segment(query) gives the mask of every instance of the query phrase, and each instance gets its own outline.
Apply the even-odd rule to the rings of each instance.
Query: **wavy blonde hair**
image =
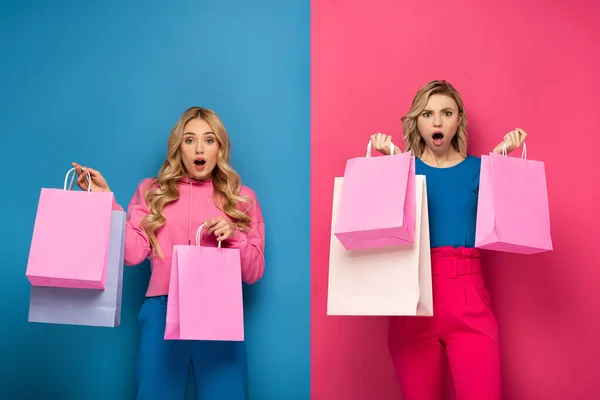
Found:
[[[467,118],[462,98],[456,89],[448,82],[444,80],[435,80],[428,83],[417,91],[414,97],[409,111],[401,118],[404,138],[406,146],[405,151],[411,151],[416,158],[422,155],[425,144],[418,130],[417,119],[425,108],[430,96],[436,94],[440,94],[448,96],[456,102],[461,120],[456,133],[451,142],[455,150],[460,153],[462,157],[467,157],[467,142],[468,138],[467,129]]]
[[[230,141],[224,125],[215,112],[209,109],[194,106],[186,110],[181,116],[171,131],[168,141],[167,157],[159,171],[158,176],[152,180],[145,194],[145,200],[150,212],[142,222],[142,226],[148,237],[155,255],[163,258],[163,253],[155,233],[165,224],[166,220],[163,210],[166,205],[177,200],[180,195],[178,184],[179,180],[187,175],[181,156],[180,147],[183,139],[184,127],[190,120],[199,119],[206,121],[216,136],[219,146],[216,165],[212,173],[212,182],[214,189],[213,199],[217,207],[233,220],[241,231],[248,231],[251,218],[247,215],[248,207],[245,212],[239,210],[238,203],[243,202],[249,202],[250,198],[240,195],[241,181],[239,174],[230,166]]]

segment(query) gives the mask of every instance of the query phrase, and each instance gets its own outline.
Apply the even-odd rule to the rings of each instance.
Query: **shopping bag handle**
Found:
[[[63,190],[72,190],[75,178],[75,174],[74,172],[68,189],[67,188],[67,184],[68,178],[71,172],[73,172],[77,169],[73,168],[67,172],[64,182]],[[88,183],[88,192],[91,192],[91,178],[90,173],[86,171],[86,175]],[[85,171],[85,169],[82,170]]]
[[[201,234],[202,229],[204,228],[206,224],[204,223],[197,229],[196,236],[196,246],[200,246],[200,242]],[[222,241],[218,241],[218,248],[221,248],[221,245]]]
[[[369,141],[367,146],[367,150],[366,157],[371,157],[371,153],[372,147],[371,141]],[[393,143],[390,142],[390,154],[393,155],[394,155],[396,147]]]
[[[527,156],[527,151],[526,144],[524,141],[522,145],[523,147],[521,158],[526,160]],[[504,141],[502,155],[507,156],[507,141],[505,138]]]

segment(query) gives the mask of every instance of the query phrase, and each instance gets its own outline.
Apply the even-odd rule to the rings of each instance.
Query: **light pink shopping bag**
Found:
[[[369,141],[366,157],[353,158],[347,161],[340,197],[338,213],[334,227],[334,234],[346,250],[389,247],[414,243],[415,221],[415,159],[410,153],[393,155],[393,147],[391,156],[371,157],[371,146]]]
[[[71,169],[66,175],[63,189],[41,189],[26,272],[27,277],[33,286],[91,289],[105,289],[107,259],[108,255],[112,214],[113,193],[84,191],[72,191],[75,174],[67,189],[68,175],[75,170]]]
[[[196,246],[180,245],[174,246],[171,269],[166,321],[165,339],[187,340],[244,341],[244,325],[240,250],[231,248],[213,247],[200,246],[201,225],[197,232]]]
[[[526,159],[526,148],[524,144],[522,158],[509,157],[505,154],[491,154],[487,156],[482,156],[476,230],[476,247],[483,249],[524,254],[531,254],[553,250],[551,235],[549,206],[544,162]]]

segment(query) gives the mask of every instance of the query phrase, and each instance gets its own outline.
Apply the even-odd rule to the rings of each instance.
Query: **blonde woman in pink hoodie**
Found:
[[[230,142],[223,123],[213,111],[205,108],[192,107],[184,112],[169,135],[167,157],[156,177],[143,180],[130,201],[127,212],[124,264],[131,266],[139,264],[148,258],[151,264],[151,277],[145,300],[139,314],[141,334],[135,379],[135,399],[140,400],[163,399],[184,399],[189,367],[192,362],[198,397],[204,400],[230,399],[241,400],[246,398],[246,351],[244,342],[212,341],[172,341],[164,339],[171,260],[173,246],[194,243],[197,228],[206,222],[202,244],[215,247],[220,241],[224,247],[234,247],[240,250],[243,281],[251,285],[264,275],[264,223],[257,197],[251,189],[241,185],[240,177],[230,165]],[[74,163],[78,176],[77,184],[84,190],[88,190],[87,173],[91,176],[92,191],[110,191],[108,183],[97,170]],[[115,203],[113,209],[122,210],[121,206]]]

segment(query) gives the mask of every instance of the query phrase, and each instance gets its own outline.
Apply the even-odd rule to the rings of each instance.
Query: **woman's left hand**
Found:
[[[508,133],[504,136],[504,140],[494,148],[493,153],[503,154],[504,147],[506,142],[506,150],[507,154],[513,151],[518,148],[524,143],[527,136],[527,133],[523,130],[517,127],[516,129]]]
[[[226,240],[230,238],[235,234],[237,227],[233,222],[223,216],[219,216],[205,222],[205,226],[207,230],[207,234],[214,233],[218,241],[222,241]]]

